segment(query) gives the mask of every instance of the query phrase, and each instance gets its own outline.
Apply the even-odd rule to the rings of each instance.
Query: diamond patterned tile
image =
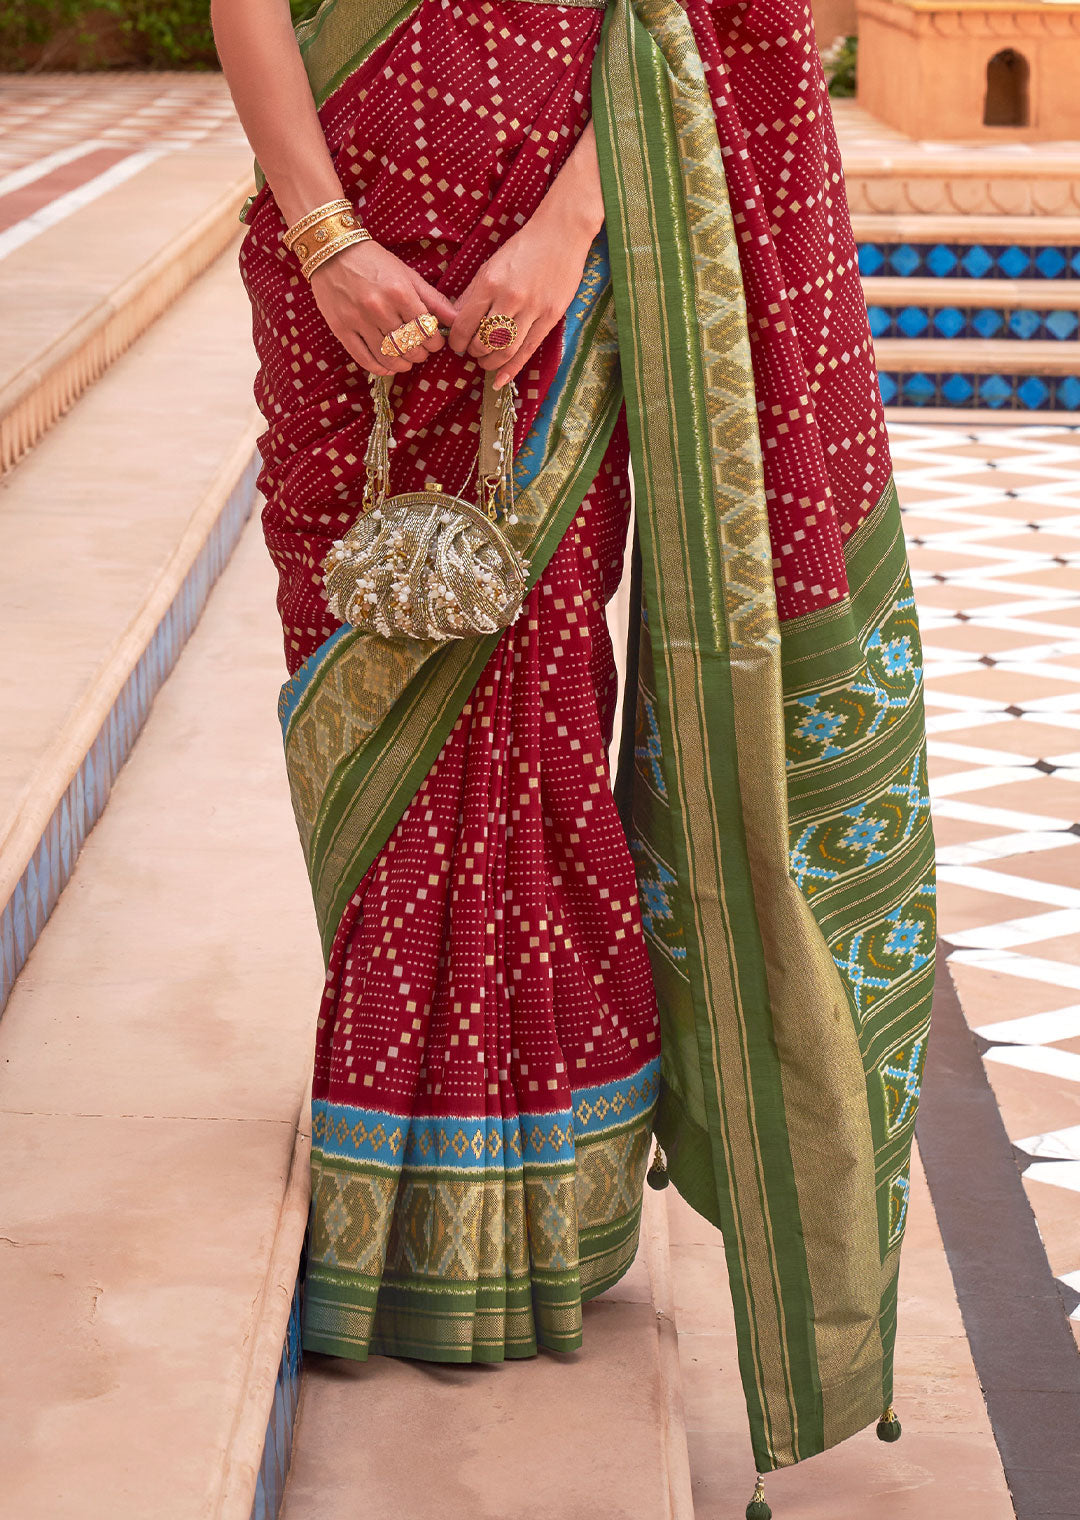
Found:
[[[1080,1279],[1080,850],[1080,428],[1032,425],[968,428],[892,424],[891,434],[905,521],[918,545],[912,561],[925,641],[929,743],[941,873],[941,931],[965,1016],[986,1043],[986,1067],[1008,1131],[1025,1163],[1027,1191],[1062,1286],[1064,1313],[1077,1299],[1071,1283]],[[971,250],[969,273],[1059,277],[1068,250]],[[934,254],[938,274],[949,274],[943,254]]]

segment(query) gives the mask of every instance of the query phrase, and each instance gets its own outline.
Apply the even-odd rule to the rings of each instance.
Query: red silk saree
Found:
[[[672,1181],[724,1233],[752,1436],[760,1471],[802,1459],[873,1421],[890,1400],[897,1275],[933,968],[933,857],[925,783],[920,645],[842,176],[807,0],[627,0],[558,6],[539,0],[326,0],[297,31],[341,183],[374,235],[454,297],[497,244],[527,220],[591,114],[596,124],[606,219],[569,312],[519,378],[516,538],[533,569],[523,616],[503,634],[441,646],[361,635],[328,617],[318,567],[359,510],[370,409],[366,379],[325,327],[291,254],[268,186],[249,202],[240,264],[254,310],[266,541],[277,567],[288,674],[280,705],[293,798],[328,963],[314,1070],[312,1192],[304,1286],[304,1346],[358,1358],[375,1351],[448,1360],[494,1360],[580,1344],[582,1303],[615,1281],[633,1259],[651,1132],[663,1142]],[[475,451],[481,372],[444,349],[397,383],[393,490],[465,483]],[[632,473],[637,527],[623,733],[614,797],[608,762],[618,682],[604,611],[624,566]]]

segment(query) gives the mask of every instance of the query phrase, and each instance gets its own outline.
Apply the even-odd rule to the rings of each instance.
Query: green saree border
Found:
[[[645,926],[663,1018],[662,1089],[656,1125],[673,1182],[724,1234],[755,1459],[762,1471],[806,1458],[876,1420],[890,1395],[897,1235],[887,1228],[911,1133],[888,1117],[908,1113],[920,1046],[926,973],[920,949],[932,879],[927,818],[909,804],[918,786],[884,796],[892,767],[915,766],[922,740],[921,686],[906,658],[918,641],[892,488],[847,548],[853,597],[797,623],[778,625],[741,271],[712,104],[689,19],[675,0],[618,0],[608,14],[592,85],[638,502],[640,638],[636,654],[637,740],[622,753],[617,789],[646,907]],[[891,847],[860,880],[858,897],[841,881],[814,900],[792,878],[789,834],[824,819],[810,843],[825,859],[835,844],[837,799],[883,810],[873,827],[892,825]],[[828,731],[850,724],[853,744],[828,744]],[[819,708],[825,740],[815,747]]]

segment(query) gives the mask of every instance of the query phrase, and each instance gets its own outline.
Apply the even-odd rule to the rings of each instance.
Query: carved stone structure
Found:
[[[822,50],[826,49],[839,37],[853,35],[856,30],[856,0],[813,0],[812,6],[814,18],[816,38],[819,46]]]
[[[859,46],[857,99],[868,112],[914,138],[950,140],[1015,140],[1080,139],[1080,0],[857,0]]]

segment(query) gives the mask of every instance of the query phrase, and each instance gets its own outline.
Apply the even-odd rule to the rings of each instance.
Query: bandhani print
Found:
[[[493,1361],[581,1343],[583,1303],[616,1281],[634,1259],[652,1134],[664,1145],[670,1179],[724,1235],[754,1455],[761,1472],[808,1457],[877,1419],[891,1398],[897,1274],[933,973],[933,850],[926,790],[921,648],[850,221],[808,0],[615,0],[559,5],[539,0],[323,0],[297,34],[341,184],[375,237],[454,297],[535,208],[591,116],[596,128],[606,218],[569,311],[519,377],[516,546],[532,567],[522,616],[504,633],[441,645],[363,635],[335,622],[321,593],[321,559],[359,511],[371,414],[366,378],[328,331],[281,237],[284,223],[260,174],[240,255],[258,353],[264,534],[277,569],[288,676],[279,701],[292,794],[327,965],[314,1054],[312,1201],[304,1264],[303,1345],[329,1353]],[[462,488],[475,456],[481,389],[477,367],[443,350],[396,383],[391,489]],[[636,528],[618,776],[609,761],[620,684],[604,614],[627,557],[632,471]]]

